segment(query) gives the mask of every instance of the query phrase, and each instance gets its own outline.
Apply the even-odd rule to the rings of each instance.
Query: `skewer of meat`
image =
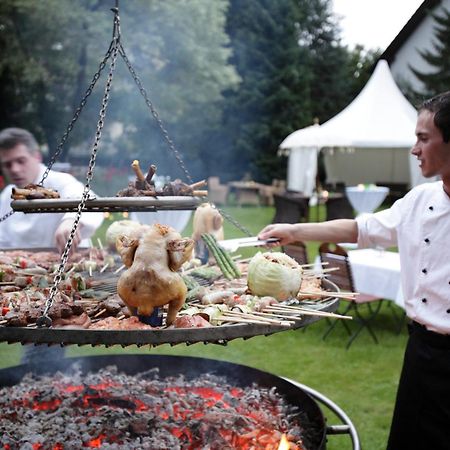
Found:
[[[61,198],[58,192],[54,190],[45,188],[41,186],[33,184],[29,184],[22,188],[13,187],[12,190],[11,198],[15,200],[30,199],[42,199]]]

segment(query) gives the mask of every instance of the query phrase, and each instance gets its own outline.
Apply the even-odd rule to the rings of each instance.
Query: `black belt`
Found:
[[[432,346],[442,347],[446,348],[450,348],[450,334],[442,334],[432,331],[428,330],[424,325],[414,321],[410,322],[410,331]]]

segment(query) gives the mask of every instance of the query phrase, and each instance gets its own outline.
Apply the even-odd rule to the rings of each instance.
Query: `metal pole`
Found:
[[[305,385],[288,378],[282,377],[285,380],[302,389],[309,394],[316,400],[317,400],[326,406],[344,422],[345,426],[337,425],[339,426],[330,426],[330,431],[335,432],[332,434],[349,434],[352,441],[353,446],[353,450],[361,450],[361,446],[359,437],[356,429],[350,419],[347,415],[338,405],[333,402],[328,398],[319,392]]]

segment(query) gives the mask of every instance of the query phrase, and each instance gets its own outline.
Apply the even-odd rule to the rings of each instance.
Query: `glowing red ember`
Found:
[[[306,450],[302,436],[303,430],[295,411],[272,389],[255,386],[242,388],[230,385],[225,378],[212,375],[205,375],[188,381],[183,375],[159,380],[157,370],[133,376],[118,372],[115,367],[108,367],[97,372],[84,375],[79,371],[66,375],[59,373],[38,378],[28,375],[17,385],[0,389],[0,449],[13,450],[28,447],[34,450],[61,450],[79,448],[101,448],[110,443],[116,449],[143,448],[176,448],[194,450],[199,448],[253,450],[277,450],[282,435],[286,434],[291,450]]]

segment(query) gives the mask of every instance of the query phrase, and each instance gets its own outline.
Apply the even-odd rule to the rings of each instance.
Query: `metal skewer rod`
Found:
[[[289,312],[296,313],[296,309],[299,314],[306,315],[317,316],[334,318],[338,318],[352,320],[354,317],[341,315],[333,313],[322,311],[317,311],[306,309],[298,308],[284,307],[278,306],[280,307],[272,307],[270,306],[264,309],[265,312],[270,312],[272,311],[277,312],[281,312],[285,313]]]

